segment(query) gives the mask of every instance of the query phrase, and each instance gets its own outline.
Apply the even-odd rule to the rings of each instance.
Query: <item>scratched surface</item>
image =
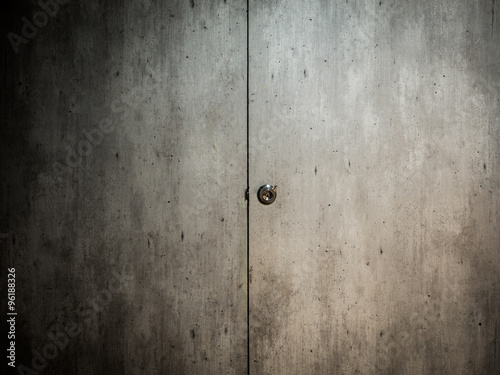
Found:
[[[6,267],[17,268],[17,365],[25,365],[24,374],[241,374],[246,372],[246,243],[246,88],[246,3],[242,1],[139,1],[69,1],[36,30],[26,26],[24,38],[22,17],[41,25],[45,22],[38,2],[7,2],[3,11],[1,145],[2,191],[1,252],[2,317],[5,311]],[[11,31],[26,40],[14,39],[17,53],[6,36]]]
[[[494,1],[307,1],[250,1],[250,360],[252,375],[297,374],[498,374],[499,270],[500,91],[499,38]],[[246,184],[246,1],[105,1],[70,2],[46,9],[33,0],[2,4],[1,121],[0,151],[2,200],[0,223],[1,266],[16,268],[17,288],[16,362],[29,374],[247,374],[246,339],[246,203],[242,197]],[[262,183],[278,184],[278,200],[266,208],[257,202],[255,193]],[[2,303],[0,313],[5,317],[6,272],[0,272]]]
[[[250,1],[250,291],[250,362],[252,375],[346,374],[500,374],[498,345],[500,246],[499,216],[500,148],[499,59],[500,31],[493,12],[494,1],[296,1]],[[259,205],[255,193],[262,183],[278,184],[278,198],[272,206]]]

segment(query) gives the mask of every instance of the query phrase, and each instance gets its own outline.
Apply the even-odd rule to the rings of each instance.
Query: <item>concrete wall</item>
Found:
[[[9,1],[2,6],[1,174],[2,214],[0,220],[2,316],[7,317],[7,267],[16,269],[16,366],[13,374],[369,374],[499,374],[498,322],[499,317],[499,185],[500,175],[499,32],[494,1],[249,1],[249,48],[247,52],[247,1],[109,1],[66,1],[47,8],[34,1]],[[262,206],[254,195],[262,183],[278,184],[278,199],[272,206]],[[247,184],[247,81],[249,88],[249,222],[244,194]]]
[[[348,1],[250,1],[250,139],[252,146],[250,160],[250,185],[253,196],[260,183],[278,184],[278,200],[268,207],[250,202],[250,353],[252,374],[498,374],[499,269],[500,85],[500,33],[496,20],[494,1]]]
[[[246,204],[243,198],[246,186],[246,6],[244,2],[159,1],[68,2],[15,53],[6,35],[9,31],[22,35],[23,17],[32,20],[41,7],[35,2],[8,2],[2,54],[2,203],[2,291],[6,281],[6,267],[15,267],[17,278],[17,363],[32,368],[32,348],[48,359],[36,362],[42,374],[240,374],[246,372]],[[63,348],[55,357],[48,336],[55,331]],[[68,329],[76,336],[67,341],[60,333]],[[115,273],[126,275],[124,280],[115,281]],[[77,335],[71,324],[80,324]]]

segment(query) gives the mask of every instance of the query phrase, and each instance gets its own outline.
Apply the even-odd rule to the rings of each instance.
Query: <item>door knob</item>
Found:
[[[277,196],[276,187],[278,186],[273,186],[269,184],[267,184],[260,187],[257,194],[259,200],[262,204],[267,205],[272,204],[275,200]]]

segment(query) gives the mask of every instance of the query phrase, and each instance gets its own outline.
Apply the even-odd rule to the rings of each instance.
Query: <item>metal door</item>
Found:
[[[499,370],[497,345],[499,309],[498,279],[499,263],[499,193],[499,36],[494,2],[412,1],[250,1],[249,67],[250,201],[250,374],[496,374]],[[255,196],[260,185],[277,184],[277,200],[271,205],[261,205]]]
[[[4,37],[2,68],[2,217],[0,235],[2,301],[7,302],[8,269],[15,268],[16,367],[6,369],[21,374],[366,374],[494,374],[498,373],[499,261],[499,37],[494,1],[406,1],[167,1],[75,2],[43,0],[39,2],[9,2],[2,14]],[[262,205],[255,194],[263,184],[277,185],[277,199],[271,205]],[[2,314],[6,318],[9,305],[2,303]]]
[[[2,104],[2,252],[2,317],[7,317],[7,268],[15,268],[16,283],[15,368],[8,366],[5,356],[1,365],[14,374],[243,374],[247,367],[247,315],[246,272],[247,236],[245,191],[246,183],[246,3],[242,1],[94,1],[76,2],[43,0],[39,2],[7,2],[3,13]]]

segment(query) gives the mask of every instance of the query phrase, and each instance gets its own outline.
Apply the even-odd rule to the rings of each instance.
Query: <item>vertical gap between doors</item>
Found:
[[[250,233],[250,191],[249,184],[250,178],[249,174],[250,172],[249,165],[250,161],[249,148],[249,125],[250,121],[249,110],[249,68],[249,32],[250,28],[249,21],[249,6],[250,0],[246,0],[246,5],[246,52],[247,50],[246,59],[246,152],[247,158],[246,162],[247,184],[246,194],[247,202],[247,373],[250,375],[250,241],[249,237]]]

